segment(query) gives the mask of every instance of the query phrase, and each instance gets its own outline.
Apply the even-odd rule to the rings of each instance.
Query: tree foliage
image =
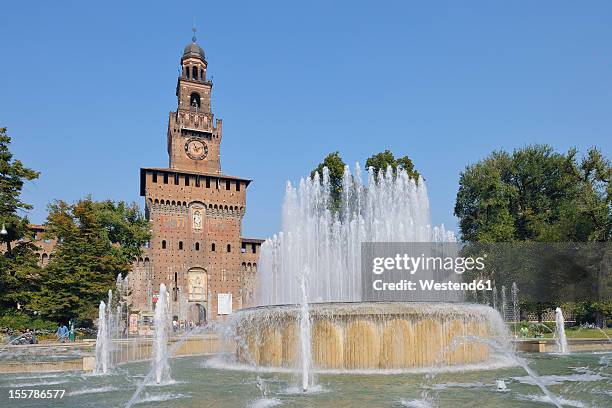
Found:
[[[418,182],[420,176],[419,172],[414,167],[412,160],[407,156],[395,158],[393,153],[389,150],[385,150],[385,151],[371,156],[366,161],[366,170],[372,167],[376,176],[380,170],[385,171],[390,166],[394,174],[396,173],[398,168],[402,168],[407,172],[408,176]]]
[[[332,210],[337,211],[341,205],[341,198],[343,187],[344,170],[346,165],[338,151],[328,154],[311,172],[310,177],[314,178],[317,172],[322,179],[323,169],[327,168],[329,172],[330,187],[332,200],[331,205]],[[421,175],[417,172],[412,161],[407,155],[396,159],[390,150],[385,151],[371,156],[366,161],[366,171],[372,166],[375,176],[381,170],[386,171],[387,167],[391,167],[393,174],[396,174],[398,168],[403,168],[407,173],[409,177],[417,181]]]
[[[526,290],[541,287],[541,297],[534,293],[523,307],[541,315],[544,309],[555,307],[570,297],[589,299],[585,304],[600,326],[612,306],[608,296],[612,288],[610,273],[610,251],[608,245],[583,247],[578,255],[566,259],[582,259],[579,263],[569,266],[564,258],[568,255],[570,245],[557,252],[551,247],[544,253],[537,253],[539,247],[522,247],[516,243],[540,242],[544,243],[609,242],[612,234],[612,189],[610,185],[612,166],[599,150],[592,148],[580,159],[575,148],[564,154],[556,152],[548,145],[532,145],[511,152],[497,151],[475,164],[469,166],[461,173],[455,207],[455,214],[459,219],[462,240],[468,243],[466,251],[478,251],[478,243],[512,242],[515,253],[510,256],[507,250],[496,256],[489,246],[487,251],[491,265],[505,258],[513,261],[498,267],[492,266],[486,277],[507,286],[513,281]],[[546,261],[544,266],[537,267],[537,261]],[[512,275],[512,280],[504,279],[504,275]],[[563,294],[567,288],[571,289],[571,293]]]
[[[99,203],[87,197],[72,205],[60,200],[49,205],[46,236],[58,240],[52,259],[43,272],[40,294],[34,299],[32,307],[41,312],[44,316],[57,320],[66,320],[75,316],[81,320],[91,320],[95,318],[97,305],[106,295],[108,289],[112,288],[118,274],[126,274],[130,270],[133,258],[140,255],[141,248],[150,237],[148,221],[144,218],[136,204],[128,205],[123,202],[103,201]]]
[[[28,227],[28,218],[21,214],[33,207],[22,201],[21,194],[24,184],[37,178],[39,173],[24,166],[20,160],[14,159],[9,149],[11,141],[6,128],[0,128],[0,226],[4,225],[8,235],[0,235],[0,249],[2,253],[0,257],[0,311],[11,309],[28,302],[36,290],[36,284],[39,278],[40,269],[37,264],[36,247],[29,242],[32,234]]]
[[[511,154],[502,151],[493,153],[482,161],[468,167],[461,173],[454,214],[459,218],[462,239],[467,242],[536,241],[552,242],[569,241],[609,241],[611,232],[611,189],[609,181],[612,173],[610,162],[596,149],[590,149],[580,162],[574,149],[565,154],[557,153],[548,145],[532,145],[515,151]]]
[[[343,180],[344,170],[346,165],[343,160],[338,151],[335,151],[327,155],[322,162],[318,164],[316,168],[311,171],[310,177],[314,178],[317,172],[322,183],[323,168],[327,168],[329,172],[330,192],[332,199],[331,205],[333,210],[338,210],[340,207],[341,197],[343,186]]]

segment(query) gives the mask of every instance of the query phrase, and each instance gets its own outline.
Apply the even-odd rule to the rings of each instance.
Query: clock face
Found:
[[[198,139],[189,139],[185,145],[185,151],[188,157],[194,160],[202,160],[207,156],[208,152],[208,148],[205,142]]]

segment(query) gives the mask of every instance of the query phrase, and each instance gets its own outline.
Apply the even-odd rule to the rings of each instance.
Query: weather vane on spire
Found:
[[[196,25],[196,19],[194,14],[193,17],[192,30],[193,34],[192,41],[194,43],[196,43],[197,40],[196,35],[196,30],[197,32]]]

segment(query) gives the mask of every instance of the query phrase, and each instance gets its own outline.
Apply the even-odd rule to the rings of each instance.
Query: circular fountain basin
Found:
[[[485,343],[474,341],[474,337],[485,338],[505,336],[505,326],[498,312],[487,306],[472,304],[404,302],[361,302],[357,303],[322,303],[308,305],[311,324],[310,340],[312,353],[312,362],[315,368],[347,370],[360,369],[397,369],[436,366],[452,366],[487,362],[490,358],[490,351]],[[232,316],[233,330],[237,340],[237,359],[243,363],[269,367],[296,368],[301,365],[300,338],[300,305],[282,305],[259,307],[241,310]]]

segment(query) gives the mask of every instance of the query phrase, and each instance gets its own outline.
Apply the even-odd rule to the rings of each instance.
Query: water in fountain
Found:
[[[258,284],[258,308],[240,311],[229,317],[227,323],[238,347],[237,356],[239,360],[257,366],[299,367],[306,336],[310,337],[313,361],[302,362],[304,388],[308,387],[307,379],[313,365],[318,369],[375,369],[421,367],[431,364],[437,350],[443,348],[456,333],[498,337],[498,326],[503,324],[498,313],[487,306],[458,304],[464,297],[448,299],[445,292],[432,293],[412,304],[393,302],[364,302],[361,285],[361,243],[366,242],[455,242],[454,233],[431,225],[426,187],[423,179],[413,180],[400,168],[395,175],[391,168],[376,174],[370,168],[367,184],[362,183],[359,164],[352,175],[346,165],[339,202],[334,199],[328,170],[324,168],[322,174],[302,179],[297,187],[287,184],[282,219],[282,232],[263,243],[260,258]],[[485,346],[475,346],[448,358],[448,365],[486,362],[490,357]],[[299,318],[304,314],[302,310],[307,310],[312,328],[305,331],[306,320]],[[308,285],[298,278],[304,270],[308,271]]]
[[[311,326],[307,295],[306,282],[307,268],[305,268],[301,276],[301,282],[302,298],[300,318],[300,344],[302,364],[302,391],[305,392],[308,390],[310,383],[310,370],[312,358],[311,347]]]
[[[106,306],[103,300],[101,301],[99,306],[98,325],[98,330],[96,340],[96,346],[95,351],[96,363],[94,373],[99,374],[107,374],[110,365],[109,344],[110,340],[107,323],[108,323],[106,311]]]
[[[403,170],[399,168],[396,177],[390,168],[375,175],[371,168],[369,172],[367,185],[362,184],[360,166],[356,163],[354,175],[345,167],[341,199],[338,212],[331,210],[333,198],[328,169],[324,168],[322,178],[317,174],[312,178],[303,178],[297,187],[287,182],[282,220],[282,231],[262,245],[259,273],[258,304],[265,305],[300,303],[302,298],[299,280],[295,278],[307,266],[311,277],[307,298],[312,302],[361,301],[360,251],[362,242],[424,242],[455,241],[454,233],[445,231],[444,227],[432,227],[426,185],[421,177],[417,183]]]
[[[555,318],[556,324],[555,339],[559,353],[564,354],[568,354],[569,350],[565,332],[565,323],[561,308],[557,307],[555,311]]]
[[[498,310],[498,295],[497,290],[495,286],[493,286],[492,303],[492,307],[496,310]]]
[[[501,308],[500,312],[503,320],[506,321],[507,317],[507,303],[506,290],[505,286],[502,285],[501,292]]]
[[[155,306],[154,318],[155,334],[153,357],[153,364],[155,375],[155,379],[156,383],[166,382],[170,380],[170,369],[168,359],[167,343],[168,339],[167,334],[168,318],[167,295],[166,287],[164,283],[160,284],[159,296]]]
[[[512,313],[512,320],[516,322],[520,321],[520,313],[518,299],[518,288],[516,282],[512,283],[511,291]]]

